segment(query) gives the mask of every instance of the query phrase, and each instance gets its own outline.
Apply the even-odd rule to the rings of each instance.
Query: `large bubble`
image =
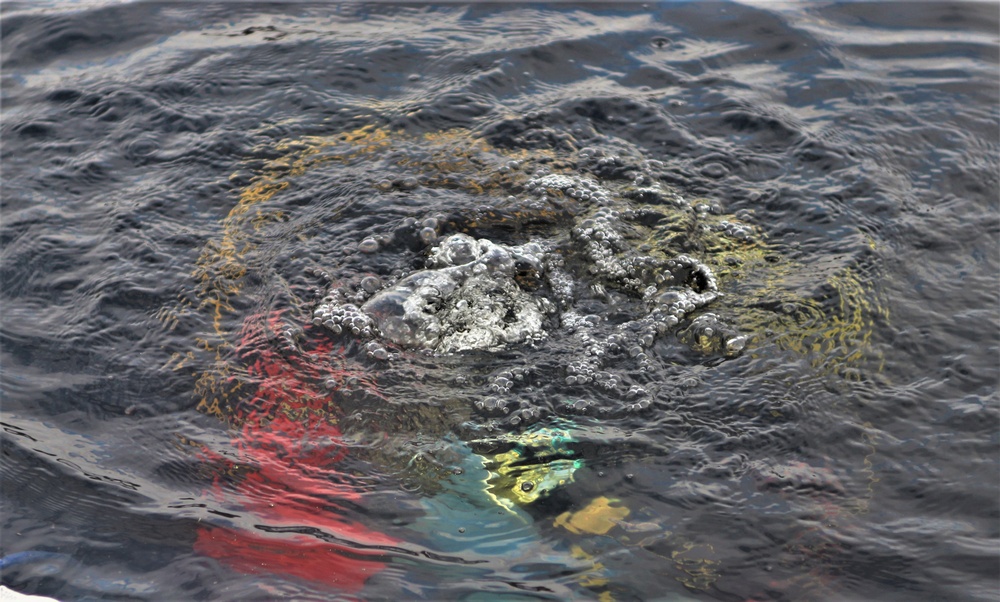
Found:
[[[553,307],[545,298],[535,297],[521,288],[515,279],[521,269],[541,263],[538,246],[508,247],[485,240],[477,240],[463,234],[454,234],[432,249],[428,264],[438,267],[420,271],[404,278],[391,287],[376,294],[361,307],[361,311],[374,319],[379,335],[388,341],[406,348],[422,348],[446,353],[482,349],[493,349],[507,345],[537,340],[544,336],[543,321]],[[324,322],[334,308],[322,304],[316,311],[316,318]]]

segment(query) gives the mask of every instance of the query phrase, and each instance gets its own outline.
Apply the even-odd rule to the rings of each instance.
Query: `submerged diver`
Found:
[[[434,553],[458,553],[467,568],[506,555],[513,564],[521,554],[537,553],[540,544],[530,511],[533,504],[572,482],[584,462],[574,447],[592,421],[631,415],[651,407],[663,385],[654,374],[657,342],[671,334],[704,351],[730,357],[740,354],[748,339],[712,313],[694,316],[722,295],[716,274],[708,264],[684,252],[668,253],[659,238],[670,231],[671,215],[684,215],[683,237],[726,239],[738,247],[751,241],[753,228],[690,204],[648,175],[649,164],[631,165],[616,155],[590,148],[579,151],[577,173],[555,173],[541,166],[510,189],[514,194],[452,217],[402,221],[390,236],[363,238],[357,245],[360,258],[417,248],[415,271],[380,277],[356,273],[335,276],[304,319],[294,312],[269,311],[247,317],[234,348],[243,372],[225,415],[235,427],[236,461],[211,456],[227,468],[216,481],[215,493],[237,513],[249,513],[253,526],[217,523],[200,527],[196,550],[245,573],[283,573],[352,593],[399,557],[422,555],[411,546],[416,533]],[[346,462],[345,430],[391,433],[399,416],[379,410],[380,405],[401,408],[394,392],[412,376],[411,358],[493,354],[505,352],[504,364],[462,380],[453,398],[470,402],[465,413],[442,420],[479,416],[458,426],[444,426],[438,442],[424,445],[440,451],[451,471],[439,471],[426,495],[415,496],[418,516],[388,533],[363,517],[373,487]],[[629,512],[604,498],[554,523],[570,532],[602,534]],[[589,572],[585,553],[551,550],[582,576]],[[425,368],[428,382],[453,376],[444,364]],[[529,164],[507,163],[504,174],[529,171]],[[581,576],[581,586],[599,582]]]

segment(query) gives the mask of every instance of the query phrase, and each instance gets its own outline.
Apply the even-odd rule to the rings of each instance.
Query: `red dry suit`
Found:
[[[346,452],[337,423],[336,386],[330,387],[330,378],[339,383],[352,376],[374,391],[374,384],[366,373],[349,371],[340,365],[344,352],[326,333],[315,333],[307,349],[295,348],[280,339],[284,324],[279,312],[249,317],[245,322],[237,352],[246,364],[247,379],[256,386],[253,395],[232,408],[234,424],[238,429],[233,441],[239,460],[224,460],[226,467],[239,475],[227,483],[217,477],[213,493],[250,514],[255,530],[209,525],[199,527],[194,550],[243,573],[289,575],[346,592],[360,591],[368,577],[386,567],[385,553],[377,547],[395,545],[399,541],[350,519],[343,504],[361,501],[364,490],[336,467]]]

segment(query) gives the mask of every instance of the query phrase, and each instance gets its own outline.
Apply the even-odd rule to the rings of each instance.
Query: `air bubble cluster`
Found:
[[[744,242],[751,241],[753,237],[753,229],[744,224],[732,222],[725,220],[715,225],[713,229],[732,239]]]
[[[746,335],[740,333],[725,323],[716,314],[708,313],[699,316],[691,321],[689,325],[679,333],[679,338],[687,344],[704,352],[713,353],[720,353],[728,357],[734,357],[740,354],[746,346],[748,339]]]
[[[364,347],[369,358],[382,361],[389,359],[390,355],[389,351],[381,344],[375,341],[371,341]]]
[[[536,176],[527,183],[527,191],[534,196],[547,200],[549,195],[563,194],[575,200],[600,206],[610,203],[612,198],[608,191],[592,180],[578,176],[558,174],[536,174]]]
[[[722,207],[702,202],[693,205],[662,182],[663,165],[597,147],[580,150],[575,173],[553,163],[509,161],[496,169],[507,178],[526,178],[488,203],[462,211],[459,217],[439,215],[404,218],[395,235],[420,254],[415,271],[364,275],[354,291],[334,287],[315,308],[312,321],[336,335],[358,338],[367,357],[380,362],[399,357],[400,348],[443,354],[521,349],[492,371],[464,378],[462,387],[481,386],[472,406],[490,428],[519,427],[537,422],[550,413],[603,415],[646,411],[668,386],[656,379],[664,371],[660,358],[669,334],[696,350],[733,357],[742,353],[748,338],[727,325],[717,314],[701,313],[722,295],[713,269],[693,255],[668,249],[669,238],[655,236],[657,224],[668,224],[680,214],[699,236],[707,232],[744,242],[753,241],[753,228],[736,220],[718,220]],[[359,242],[358,251],[372,255],[389,252],[393,239],[369,236]],[[551,344],[557,358],[543,373],[535,367]],[[414,189],[408,182],[394,181],[377,190]],[[551,387],[557,384],[571,399],[552,401]]]
[[[426,270],[421,270],[376,293],[359,308],[351,304],[341,306],[333,299],[317,308],[313,319],[338,334],[349,328],[351,333],[367,338],[376,335],[398,346],[449,353],[481,349],[494,349],[512,344],[537,342],[545,338],[544,320],[555,309],[548,300],[534,296],[519,285],[517,278],[527,271],[535,275],[542,269],[541,246],[531,243],[512,248],[462,234],[454,234],[444,239],[430,251]]]
[[[353,303],[338,303],[338,298],[332,295],[324,298],[320,305],[313,312],[313,325],[323,326],[335,334],[348,333],[360,338],[369,339],[379,335],[379,331],[373,319]]]

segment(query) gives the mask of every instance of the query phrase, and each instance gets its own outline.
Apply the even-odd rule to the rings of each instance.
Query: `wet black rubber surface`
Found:
[[[998,9],[990,4],[840,4],[786,8],[703,3],[634,5],[412,5],[4,3],[2,10],[2,176],[0,292],[3,447],[2,584],[19,591],[70,599],[441,599],[989,600],[998,587],[998,328]],[[630,212],[635,253],[688,254],[713,267],[723,295],[656,339],[645,373],[625,348],[601,369],[646,391],[646,407],[608,389],[565,381],[585,355],[560,315],[539,345],[435,356],[387,345],[393,360],[371,358],[361,343],[310,326],[315,305],[338,284],[357,290],[366,275],[386,285],[425,266],[427,218],[436,239],[460,230],[507,245],[553,240],[580,287],[573,306],[618,324],[639,318],[643,305],[624,288],[602,297],[571,232],[593,209],[555,193],[562,212],[537,205],[526,184],[539,171],[589,177],[615,191],[614,208]],[[247,574],[195,548],[206,524],[267,533],[277,527],[215,490],[221,479],[238,492],[247,478],[209,456],[235,458],[240,434],[211,410],[239,406],[259,382],[242,347],[256,318],[276,313],[283,319],[266,343],[277,350],[285,334],[302,357],[329,341],[344,345],[345,366],[334,393],[347,452],[337,467],[365,484],[344,517],[398,542],[378,548],[383,567],[356,591],[277,570]],[[521,435],[569,431],[556,459],[580,461],[567,482],[517,510],[518,522],[492,524],[466,507],[482,503],[486,484],[453,476]],[[689,323],[710,312],[748,341],[739,355],[700,347]],[[539,410],[514,425],[496,405],[478,407],[510,369],[509,403]],[[689,209],[635,191],[641,175],[684,198]],[[749,241],[713,238],[711,226],[725,220],[747,225]],[[600,167],[580,151],[589,147],[620,158]],[[564,466],[543,455],[538,474],[568,474]],[[304,522],[295,533],[327,542]],[[360,250],[369,236],[379,241],[375,253]]]

